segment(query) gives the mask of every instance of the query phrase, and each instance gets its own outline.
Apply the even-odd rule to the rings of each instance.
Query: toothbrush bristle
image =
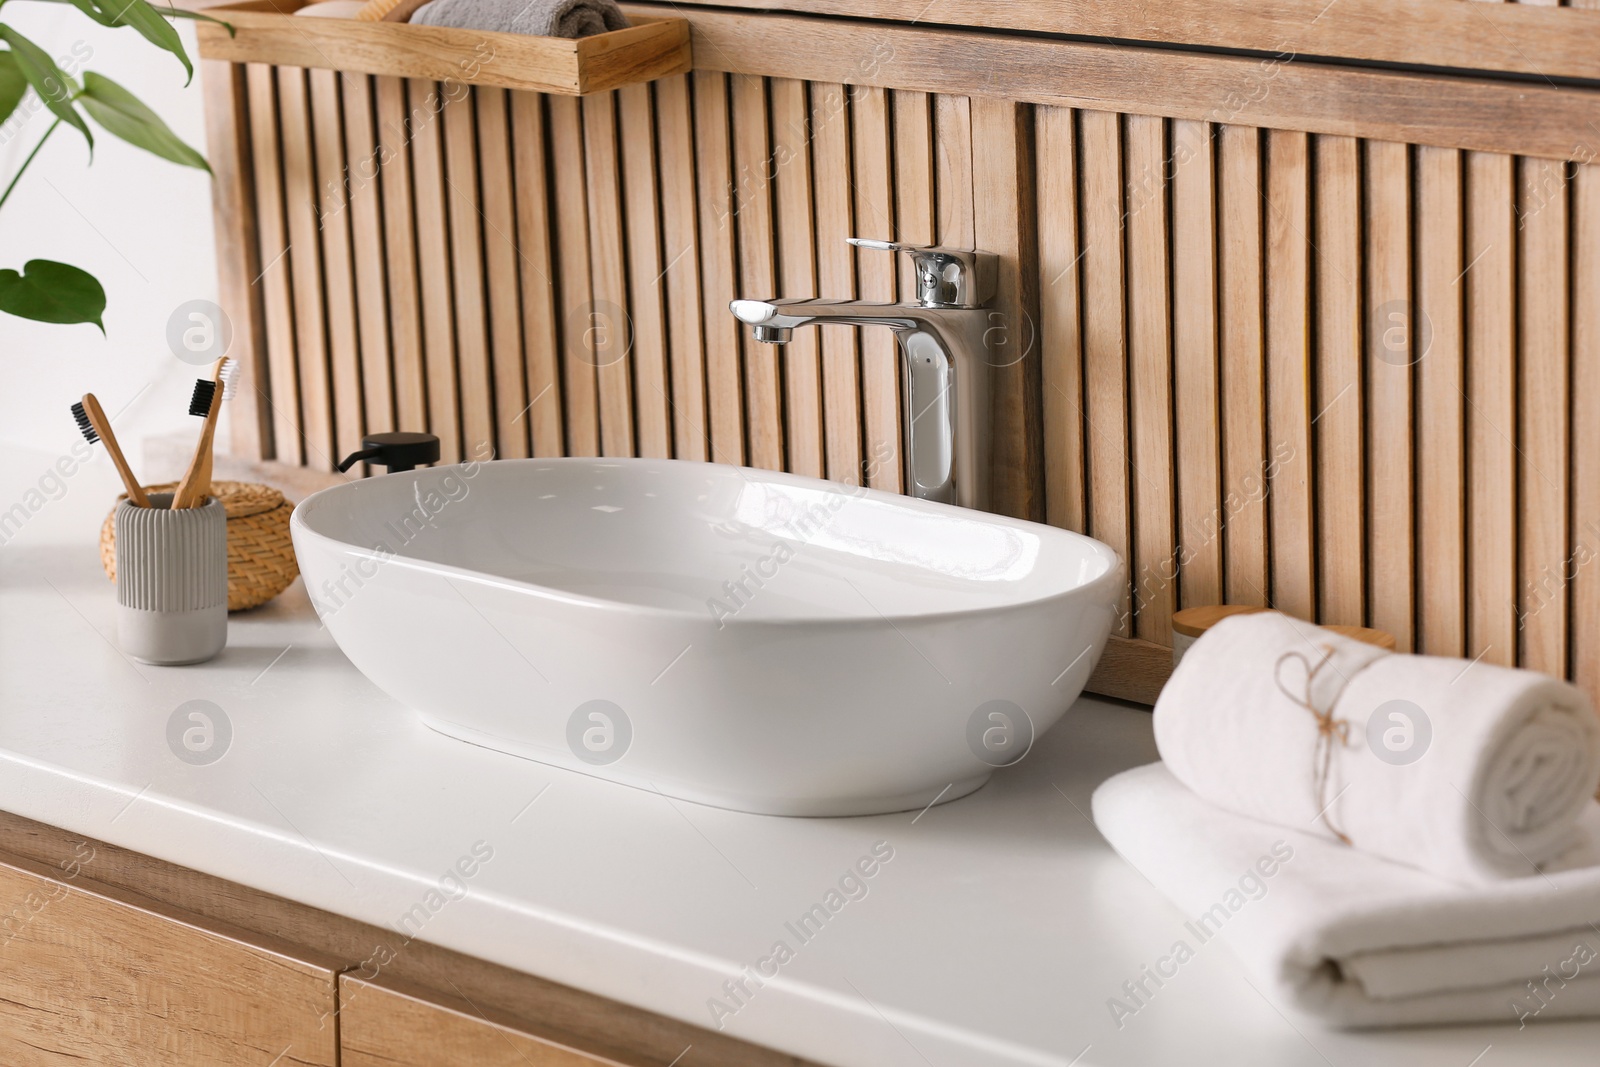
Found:
[[[96,443],[100,439],[82,403],[74,402],[71,406],[71,410],[81,432],[89,443]]]
[[[223,388],[222,399],[226,401],[232,399],[236,391],[240,365],[236,360],[224,356],[220,373],[220,380]]]
[[[203,418],[209,416],[216,390],[216,382],[200,379],[196,381],[189,409],[191,415]]]

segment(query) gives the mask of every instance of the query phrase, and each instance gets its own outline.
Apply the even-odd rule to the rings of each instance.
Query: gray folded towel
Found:
[[[577,38],[627,28],[630,24],[614,0],[432,0],[416,10],[409,21],[415,24],[566,38]]]

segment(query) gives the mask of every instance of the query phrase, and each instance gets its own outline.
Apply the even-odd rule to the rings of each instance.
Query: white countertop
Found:
[[[1334,1033],[1269,1003],[1222,944],[1204,950],[1119,1030],[1106,1002],[1182,935],[1185,917],[1112,852],[1087,818],[1091,790],[1110,773],[1154,759],[1148,711],[1084,698],[1025,760],[970,797],[925,811],[865,818],[810,820],[750,816],[688,804],[481,749],[434,734],[355,672],[316,621],[299,583],[266,609],[233,618],[226,652],[204,667],[156,668],[129,662],[114,648],[113,597],[91,540],[110,495],[101,472],[86,473],[0,551],[0,808],[346,916],[395,929],[463,855],[492,848],[461,898],[444,903],[413,930],[424,940],[699,1025],[713,1025],[708,1000],[782,938],[796,954],[724,1026],[746,1040],[841,1067],[952,1067],[1048,1064],[1099,1067],[1176,1064],[1497,1067],[1593,1062],[1600,1023],[1535,1023],[1364,1034]],[[233,731],[226,755],[208,766],[181,762],[167,744],[168,722],[179,705],[200,698],[221,707]],[[894,856],[804,945],[788,929],[881,841]]]

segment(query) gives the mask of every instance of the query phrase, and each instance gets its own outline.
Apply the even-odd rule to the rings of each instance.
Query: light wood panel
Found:
[[[613,1049],[607,1056],[644,1067],[815,1067],[807,1061],[749,1044],[725,1034],[655,1014],[397,934],[395,930],[359,922],[0,811],[0,848],[7,866],[26,867],[79,887],[95,882],[91,892],[180,923],[175,936],[163,925],[165,945],[189,945],[197,928],[271,958],[291,959],[342,973],[351,981],[372,980],[381,963],[381,980],[390,990],[415,989],[443,1008],[454,1004],[473,1017],[524,1035],[559,1034],[562,1044],[591,1051]],[[222,996],[245,984],[243,999],[230,1000],[229,1032],[245,1031],[262,1038],[242,1062],[257,1067],[270,1067],[285,1044],[268,1045],[267,1024],[300,1002],[286,976],[249,965],[237,967],[215,992]],[[143,1067],[203,1067],[240,1062],[219,1057],[180,1059],[173,1053],[185,1035],[173,1033],[161,1053],[141,1060],[124,1054],[119,1042],[141,1036],[130,1029],[108,1034],[107,1025],[131,1023],[131,1016],[100,1015],[102,1043],[93,1050],[79,1044],[77,1061]],[[219,455],[219,475],[259,479],[265,472],[295,500],[334,482],[339,476],[266,462],[248,466]],[[100,939],[85,953],[80,937],[73,942],[80,991],[91,989],[111,972],[92,963],[114,959],[123,946]],[[336,1043],[343,1025],[342,1012],[327,1019],[321,1004],[312,1020],[320,1039]],[[302,1059],[287,1054],[276,1066],[332,1063],[301,1052]],[[496,1062],[464,1056],[432,1062],[440,1067]],[[106,911],[95,910],[97,932],[113,930]],[[354,996],[346,988],[342,1006],[355,1010],[366,991]],[[127,947],[162,944],[154,938],[136,937]],[[178,447],[172,460],[187,463],[187,448]],[[24,973],[11,979],[26,988],[30,976]],[[41,920],[62,902],[47,903]],[[35,1063],[7,1055],[5,1063]],[[202,1054],[216,1049],[195,1041]],[[96,1007],[106,1008],[114,998],[106,997]],[[293,946],[316,946],[315,954]]]
[[[795,298],[819,296],[813,214],[814,192],[811,145],[812,135],[806,82],[776,78],[771,85],[771,114],[774,146],[770,171],[773,175],[776,235],[779,252],[776,282],[782,295]],[[820,478],[827,472],[822,394],[821,342],[818,329],[798,332],[784,350],[786,448],[790,471]]]
[[[326,70],[311,70],[307,73],[314,130],[313,140],[317,225],[321,246],[330,385],[334,419],[331,456],[335,462],[361,447],[363,394],[358,332],[346,144],[344,130],[340,74]]]
[[[413,222],[413,185],[409,146],[412,115],[408,105],[408,82],[397,78],[375,78],[380,185],[391,348],[390,353],[394,377],[394,405],[396,428],[405,429],[428,423],[428,404],[417,258],[417,232]]]
[[[450,196],[446,177],[441,113],[452,97],[462,97],[459,85],[443,91],[434,83],[408,78],[407,87],[412,125],[409,131],[416,234],[417,277],[421,312],[423,360],[427,381],[427,417],[430,430],[441,438],[441,458],[448,463],[463,456],[456,357],[454,286],[450,268],[451,245],[449,232]]]
[[[745,341],[737,323],[727,312],[727,295],[736,290],[738,274],[736,234],[738,189],[733,180],[728,80],[722,73],[694,72],[694,135],[704,317],[703,321],[711,458],[718,462],[742,464],[745,458],[741,347]]]
[[[601,455],[626,456],[634,454],[632,403],[632,358],[634,325],[628,309],[629,298],[624,246],[621,184],[614,94],[598,94],[582,99],[585,176],[583,192],[588,204],[590,271],[592,303],[584,327],[593,339],[584,351],[592,351],[599,395]]]
[[[1082,288],[1085,450],[1090,472],[1087,532],[1111,546],[1128,562],[1131,558],[1130,456],[1128,416],[1128,373],[1124,331],[1126,290],[1122,220],[1124,216],[1123,157],[1120,116],[1100,111],[1080,112],[1079,161],[1081,242],[1078,276]],[[1133,597],[1125,597],[1113,632],[1120,637],[1132,636]]]
[[[1466,480],[1464,407],[1466,398],[1464,369],[1462,276],[1463,272],[1462,183],[1460,152],[1423,146],[1417,150],[1417,303],[1419,320],[1428,323],[1430,347],[1418,364],[1418,435],[1416,444],[1418,469],[1424,472],[1418,497],[1417,538],[1430,547],[1418,556],[1419,644],[1432,652],[1458,656],[1466,652],[1466,547],[1465,540]]]
[[[253,202],[255,177],[252,171],[252,131],[246,66],[206,60],[200,65],[206,101],[208,159],[214,174],[213,224],[216,236],[219,302],[232,325],[233,339],[229,354],[236,362],[236,390],[229,409],[230,433],[233,451],[254,455],[271,454],[273,426],[269,382],[265,371],[266,329],[252,290],[262,272],[260,233]]]
[[[1142,48],[975,31],[875,25],[866,41],[859,26],[837,20],[720,11],[695,13],[692,36],[697,69],[832,81],[954,95],[999,95],[1020,102],[1253,125],[1304,132],[1356,136],[1565,159],[1592,157],[1597,138],[1586,125],[1593,115],[1593,89],[1558,85],[1545,78],[1517,82],[1514,92],[1495,79],[1278,60],[1279,44],[1264,58]],[[1371,33],[1393,34],[1392,22],[1378,18]],[[1461,0],[1441,1],[1470,10]]]
[[[98,857],[96,848],[80,840],[50,868],[18,860],[0,861],[0,905],[6,913],[0,937],[7,965],[0,973],[0,1060],[15,1067],[40,1067],[67,1062],[153,1067],[257,1067],[271,1061],[282,1067],[332,1067],[339,1062],[336,1029],[324,1023],[335,1011],[336,962],[253,937],[247,940],[225,925],[205,923],[154,902],[89,882],[84,873]]]
[[[1175,570],[1180,604],[1220,604],[1224,599],[1222,533],[1224,525],[1219,380],[1217,154],[1213,127],[1208,123],[1179,120],[1172,123],[1169,174],[1171,178],[1173,403],[1175,462],[1178,485]]]
[[[1095,0],[943,0],[930,5],[889,0],[760,0],[759,7],[825,15],[955,26],[975,26],[1155,43],[1172,43],[1273,54],[1290,51],[1305,55],[1524,73],[1544,77],[1600,77],[1600,26],[1566,11],[1492,2],[1475,11],[1459,0],[1251,0],[1164,0],[1159,4],[1110,4]],[[746,8],[757,6],[749,0],[700,0],[705,7]],[[667,12],[677,8],[666,0],[649,6]],[[1570,0],[1570,7],[1593,6],[1584,0]]]
[[[1077,133],[1075,113],[1068,109],[1040,108],[1036,114],[1039,173],[1038,200],[1039,221],[1038,240],[1040,299],[1040,357],[1042,365],[1042,389],[1046,518],[1052,524],[1076,530],[1086,529],[1084,394],[1078,201]]]
[[[1519,550],[1521,662],[1538,669],[1565,675],[1568,607],[1568,471],[1570,383],[1569,364],[1568,184],[1565,165],[1539,160],[1519,160],[1517,193],[1520,312],[1519,440]]]
[[[1222,437],[1224,487],[1222,531],[1225,555],[1224,602],[1265,605],[1269,602],[1267,484],[1269,468],[1265,398],[1264,279],[1265,270],[1263,213],[1266,200],[1261,184],[1262,132],[1256,129],[1229,125],[1219,130],[1218,247]]]
[[[373,78],[341,76],[345,141],[343,165],[346,208],[350,216],[357,337],[359,346],[359,387],[362,403],[361,433],[390,431],[396,429],[394,403],[396,390],[392,371],[385,269],[384,227],[379,177],[381,168]]]
[[[297,367],[300,450],[305,464],[328,471],[335,464],[329,354],[326,327],[329,309],[323,293],[323,269],[320,251],[317,185],[306,71],[294,68],[277,68],[279,153],[282,176],[290,284],[294,306],[292,356]]]
[[[1316,610],[1315,565],[1316,542],[1313,533],[1314,466],[1312,412],[1310,332],[1310,163],[1308,138],[1299,132],[1274,130],[1267,133],[1265,162],[1267,175],[1265,234],[1266,296],[1267,432],[1273,466],[1268,480],[1272,543],[1270,603],[1297,617],[1312,618]]]
[[[1411,176],[1407,145],[1378,141],[1364,145],[1366,298],[1367,454],[1372,457],[1367,488],[1367,527],[1370,617],[1372,625],[1395,635],[1399,651],[1412,650],[1415,630],[1413,397],[1415,364],[1428,344],[1412,304],[1411,257]]]
[[[845,85],[812,83],[810,89],[815,200],[814,208],[818,290],[838,299],[856,296],[855,257],[846,240],[855,235],[854,203],[851,191],[851,144],[849,98]],[[854,327],[826,326],[820,328],[826,439],[826,465],[828,478],[852,485],[863,484],[862,424],[858,332]]]
[[[488,351],[493,391],[494,454],[501,458],[522,458],[530,455],[528,421],[522,416],[529,404],[523,355],[516,212],[508,92],[486,87],[475,93],[480,182],[480,209],[486,296],[488,304]]]
[[[643,1061],[630,1058],[626,1060],[575,1047],[570,1037],[537,1033],[495,1021],[463,997],[389,982],[369,982],[350,974],[340,977],[342,1067],[446,1067],[462,1063],[485,1067],[643,1067]]]
[[[737,231],[737,287],[742,293],[777,295],[773,215],[772,160],[768,105],[764,78],[736,75],[730,79],[735,202],[733,223]],[[744,370],[742,406],[747,430],[748,462],[752,467],[783,470],[783,416],[780,366],[785,356],[786,348],[756,342],[749,330],[739,330]],[[718,316],[723,322],[731,318],[725,309]]]
[[[1313,386],[1316,398],[1314,420],[1318,612],[1321,619],[1334,624],[1362,625],[1365,619],[1364,458],[1362,417],[1363,353],[1360,320],[1360,255],[1361,223],[1359,146],[1353,138],[1323,136],[1314,139],[1313,174],[1315,208],[1312,217],[1316,356]]]
[[[1135,636],[1162,644],[1170,643],[1171,616],[1177,605],[1177,555],[1174,537],[1173,421],[1169,253],[1167,157],[1163,119],[1135,114],[1125,119],[1126,154],[1124,216],[1127,262],[1129,402],[1134,523],[1133,553]]]
[[[440,432],[451,456],[485,434],[501,454],[642,455],[747,463],[892,488],[899,484],[899,359],[886,330],[802,329],[787,346],[757,345],[726,311],[734,297],[820,295],[888,301],[908,290],[904,263],[845,245],[856,234],[987,249],[1000,257],[992,508],[1089,532],[1124,554],[1130,578],[1101,685],[1128,694],[1128,669],[1158,672],[1173,608],[1221,600],[1275,605],[1299,615],[1391,630],[1401,647],[1534,664],[1600,682],[1600,645],[1582,640],[1591,581],[1579,563],[1595,495],[1581,411],[1594,387],[1580,365],[1595,330],[1577,301],[1594,274],[1578,234],[1594,227],[1567,175],[1590,168],[1542,156],[1584,156],[1576,116],[1600,90],[1490,86],[1501,110],[1482,110],[1486,82],[1257,60],[1093,48],[1062,42],[900,27],[865,45],[834,20],[807,20],[782,56],[749,45],[757,30],[786,31],[797,19],[732,13],[697,16],[701,70],[583,100],[385,78],[342,80],[337,110],[292,69],[248,68],[231,107],[249,130],[235,177],[253,210],[260,377],[271,400],[271,449],[284,460],[313,465],[352,429],[381,421]],[[321,178],[355,162],[372,142],[384,160],[374,183],[347,182],[339,213],[349,233],[308,235],[306,207]],[[1190,103],[1165,101],[1174,63],[1204,85]],[[1542,117],[1520,128],[1507,122],[1505,98],[1535,100]],[[1416,113],[1367,106],[1379,86],[1404,90]],[[1046,60],[1087,63],[1068,96]],[[952,60],[981,55],[993,79]]]
[[[675,456],[685,459],[707,460],[710,442],[705,374],[705,349],[702,316],[693,119],[689,79],[686,75],[662,80],[654,85],[660,150],[662,240],[666,262],[659,282],[665,285],[670,352]]]
[[[261,320],[264,348],[255,350],[251,375],[268,383],[264,399],[271,411],[271,434],[261,436],[261,451],[296,465],[303,463],[291,272],[290,245],[281,164],[282,149],[278,119],[277,73],[275,68],[253,64],[246,66],[246,89],[249,113],[248,124],[251,148],[251,187],[260,271],[254,281],[258,301],[253,316]],[[221,190],[225,173],[217,175],[217,199],[230,199],[232,194]],[[208,118],[213,117],[219,104],[208,102]],[[248,239],[242,229],[237,238]]]

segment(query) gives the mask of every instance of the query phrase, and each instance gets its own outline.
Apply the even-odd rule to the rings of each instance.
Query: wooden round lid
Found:
[[[1175,633],[1186,637],[1197,638],[1224,619],[1236,615],[1260,613],[1274,609],[1256,605],[1204,605],[1186,608],[1174,613],[1171,626]],[[1396,638],[1388,632],[1372,628],[1344,625],[1328,625],[1324,628],[1347,638],[1392,651],[1396,650]]]
[[[1256,605],[1204,605],[1181,609],[1172,616],[1172,628],[1175,633],[1189,637],[1198,637],[1225,618],[1242,614],[1251,614],[1271,610],[1265,607]]]
[[[1348,638],[1391,651],[1396,650],[1396,637],[1388,632],[1372,628],[1344,625],[1328,625],[1324,628]]]

